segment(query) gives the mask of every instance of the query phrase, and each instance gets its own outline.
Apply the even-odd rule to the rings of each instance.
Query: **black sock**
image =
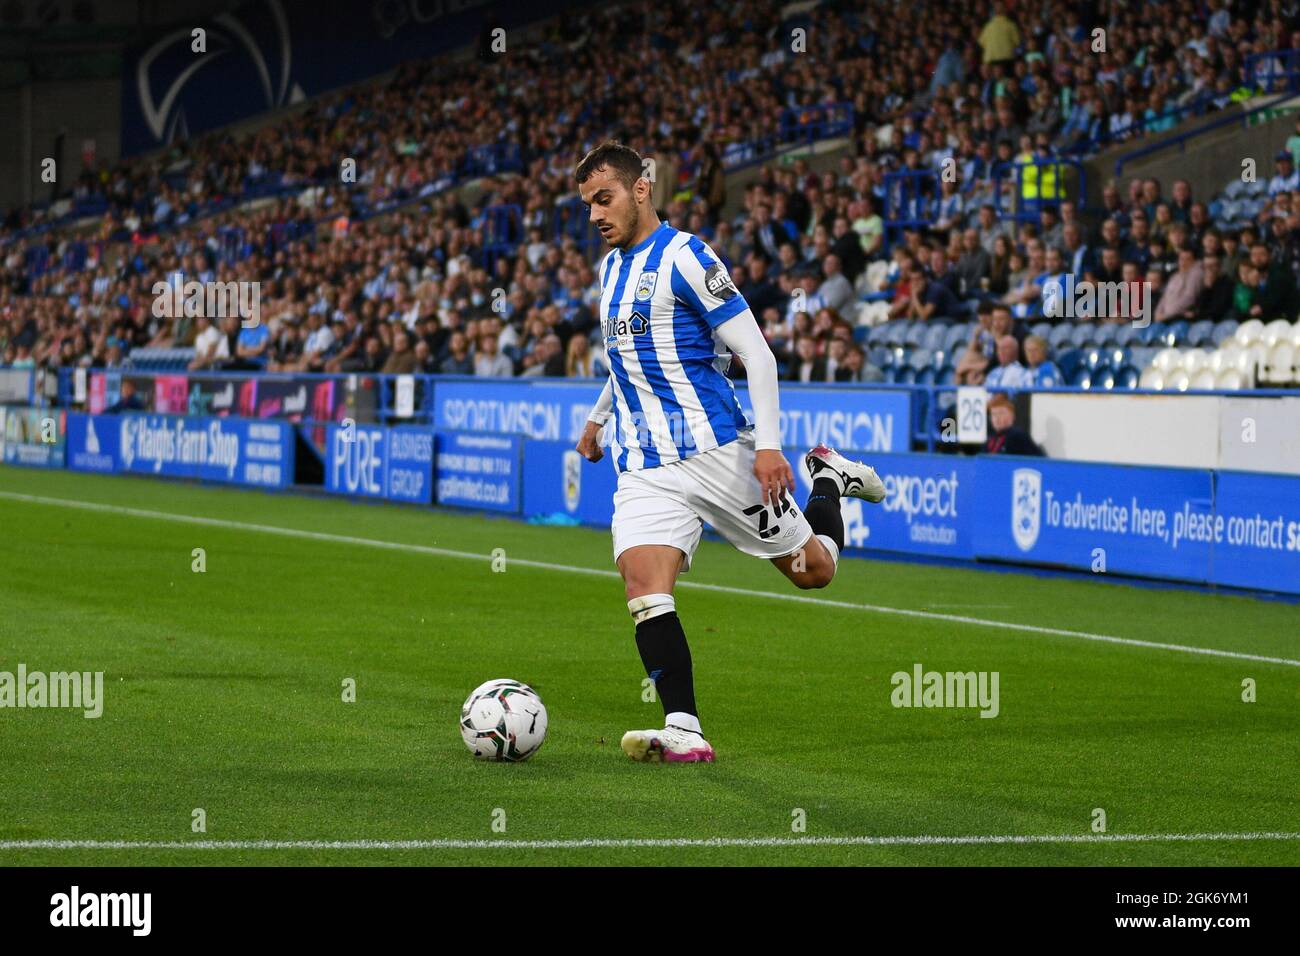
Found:
[[[663,705],[665,713],[683,712],[698,717],[694,695],[692,663],[689,648],[678,616],[675,611],[640,622],[636,626],[636,641],[646,672],[655,683],[657,693]]]
[[[822,534],[830,537],[842,552],[844,543],[844,528],[840,505],[840,494],[838,485],[830,478],[822,477],[814,480],[811,492],[804,508],[804,513],[815,534]]]

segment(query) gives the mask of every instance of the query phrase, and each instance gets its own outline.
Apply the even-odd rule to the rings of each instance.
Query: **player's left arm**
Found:
[[[737,355],[745,365],[755,421],[756,450],[754,472],[761,488],[762,500],[777,505],[785,491],[794,492],[793,472],[780,450],[779,404],[776,361],[750,308],[713,250],[696,236],[677,250],[672,273],[673,292],[677,299],[695,310],[733,354]]]
[[[716,334],[732,353],[741,359],[746,369],[749,393],[755,418],[755,457],[754,472],[762,490],[762,499],[776,507],[785,491],[793,493],[795,489],[792,469],[780,449],[779,401],[777,364],[751,310],[746,306],[741,312],[716,327]]]

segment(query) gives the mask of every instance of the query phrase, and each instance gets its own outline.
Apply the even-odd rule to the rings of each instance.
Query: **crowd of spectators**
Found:
[[[1248,230],[1218,231],[1185,182],[1138,181],[1107,187],[1100,217],[1084,217],[1069,203],[1043,208],[1038,223],[1015,223],[999,216],[993,190],[1007,164],[1077,153],[1105,141],[1161,131],[1184,105],[1222,108],[1247,89],[1246,56],[1300,45],[1294,0],[1098,4],[1091,20],[1069,3],[997,3],[957,9],[936,0],[822,4],[793,22],[759,1],[705,7],[675,2],[605,7],[577,27],[565,21],[540,43],[473,64],[407,64],[389,81],[327,96],[242,138],[223,133],[179,144],[156,157],[100,166],[77,181],[75,198],[100,197],[108,207],[92,225],[50,225],[51,210],[12,210],[0,232],[0,364],[119,367],[142,347],[193,348],[192,368],[603,376],[593,268],[603,245],[568,227],[575,164],[592,145],[612,136],[655,160],[654,205],[673,226],[702,235],[728,264],[791,382],[873,381],[881,377],[853,336],[869,293],[890,317],[955,318],[985,306],[962,377],[973,382],[1002,365],[1044,369],[1027,352],[1001,363],[1005,340],[1023,343],[1025,320],[1041,314],[1044,286],[1065,275],[1152,283],[1156,313],[1236,312],[1249,316],[1295,307],[1294,270],[1300,256],[1300,180],[1280,157],[1267,206]],[[852,102],[850,147],[830,171],[772,163],[729,204],[725,170],[754,144],[779,133],[782,113]],[[153,288],[177,272],[202,282],[259,282],[262,323],[155,315]],[[951,160],[960,175],[929,198],[935,225],[909,229],[890,248],[883,218],[888,172],[942,169]],[[519,170],[483,176],[470,193],[444,187],[488,145],[518,158]],[[505,236],[489,211],[504,204],[521,210]],[[789,29],[795,21],[807,27],[806,52],[793,52]],[[341,183],[337,170],[347,157],[356,160],[357,184]]]

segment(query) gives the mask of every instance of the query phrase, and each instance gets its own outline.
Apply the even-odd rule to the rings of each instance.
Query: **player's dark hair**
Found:
[[[637,179],[642,176],[643,165],[642,158],[636,150],[615,141],[608,141],[590,150],[576,168],[574,178],[578,184],[585,183],[590,176],[599,169],[609,168],[626,188],[631,191]]]

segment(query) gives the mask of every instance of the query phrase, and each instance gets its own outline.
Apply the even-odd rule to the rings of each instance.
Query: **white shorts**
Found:
[[[689,569],[705,521],[742,553],[769,559],[788,556],[807,544],[813,532],[804,514],[787,493],[780,511],[763,502],[759,483],[753,473],[755,453],[752,431],[744,431],[736,440],[689,458],[651,468],[620,473],[615,497],[612,531],[615,562],[624,550],[641,545],[669,545],[685,553],[684,571]]]

